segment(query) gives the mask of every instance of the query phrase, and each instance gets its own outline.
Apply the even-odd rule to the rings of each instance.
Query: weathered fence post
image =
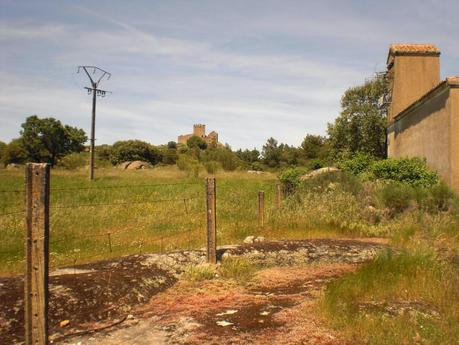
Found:
[[[216,182],[215,178],[207,177],[206,180],[206,195],[207,217],[207,261],[214,264],[217,262],[216,251],[217,240],[216,235]]]
[[[49,164],[43,164],[29,163],[26,167],[26,179],[25,177],[26,197],[25,251],[26,261],[25,294],[24,298],[25,304],[25,335],[26,345],[48,345],[48,270],[49,248],[49,200],[50,168]]]
[[[281,204],[281,200],[282,186],[279,184],[277,184],[276,187],[276,208],[279,209],[280,209]]]
[[[258,223],[260,227],[264,227],[264,219],[265,201],[264,203],[265,197],[264,191],[259,191],[258,194]]]

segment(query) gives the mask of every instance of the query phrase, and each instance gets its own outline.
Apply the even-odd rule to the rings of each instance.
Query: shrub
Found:
[[[259,162],[253,162],[252,164],[251,162],[250,168],[251,166],[251,170],[260,171],[264,171],[266,168],[263,163]]]
[[[177,161],[177,166],[179,170],[187,172],[188,176],[198,177],[199,175],[200,166],[199,162],[195,159],[189,156],[185,155],[180,155]]]
[[[345,192],[349,193],[353,195],[357,195],[361,192],[363,188],[362,184],[359,179],[355,176],[345,172],[341,171],[332,172],[324,173],[313,178],[304,181],[303,186],[307,189],[314,191],[322,192],[328,189],[338,189]]]
[[[371,174],[374,179],[379,179],[406,183],[415,186],[420,186],[427,187],[438,183],[439,179],[437,173],[428,169],[424,161],[419,158],[404,158],[402,159],[388,159],[374,162],[371,166]]]
[[[2,162],[6,165],[12,163],[20,164],[24,163],[28,160],[28,156],[27,152],[24,147],[22,139],[18,138],[19,139],[14,139],[7,145],[3,148],[2,155]]]
[[[454,200],[455,196],[454,192],[444,183],[442,182],[432,186],[423,192],[424,197],[417,202],[426,209],[430,211],[445,211],[449,210]]]
[[[324,161],[320,159],[312,159],[307,162],[306,166],[308,169],[309,170],[316,170],[325,167],[326,165]]]
[[[375,160],[373,156],[365,153],[357,153],[352,158],[341,163],[340,166],[341,169],[354,175],[359,175],[369,170]]]
[[[290,194],[296,190],[300,184],[301,180],[300,181],[301,176],[305,173],[305,170],[300,168],[289,168],[284,170],[280,173],[278,177],[283,186],[283,189],[286,194]]]
[[[192,149],[194,148],[198,148],[202,150],[205,150],[207,147],[207,143],[201,138],[197,136],[191,136],[187,141],[187,146]]]
[[[68,155],[67,155],[60,159],[59,164],[61,166],[65,168],[70,170],[77,169],[83,167],[88,164],[88,157],[87,153],[72,153]]]
[[[161,159],[160,155],[159,150],[150,144],[146,142],[138,140],[128,140],[126,141],[119,141],[114,144],[111,151],[110,158],[111,162],[115,165],[127,161],[134,161],[139,160],[148,162],[154,165],[158,163]]]
[[[220,168],[221,167],[219,163],[214,161],[210,161],[205,163],[204,162],[204,166],[207,172],[207,173],[211,174],[215,174]]]
[[[392,211],[398,213],[402,212],[407,209],[415,198],[415,193],[414,189],[410,186],[406,184],[398,183],[388,183],[381,191],[381,200],[384,206],[388,208]]]

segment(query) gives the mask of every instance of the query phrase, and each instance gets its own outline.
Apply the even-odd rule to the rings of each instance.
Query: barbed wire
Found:
[[[200,199],[197,197],[186,197],[184,198],[162,199],[151,200],[145,201],[132,201],[128,202],[108,203],[97,203],[83,204],[79,204],[59,206],[50,206],[50,209],[64,209],[73,208],[85,207],[108,206],[126,205],[141,204],[151,204],[163,202],[179,201],[183,202],[183,200],[189,200]]]
[[[18,211],[5,213],[0,214],[0,218],[1,217],[17,214],[25,214],[25,210],[20,210],[22,211]]]
[[[183,182],[179,183],[169,183],[147,184],[125,185],[102,186],[82,187],[57,188],[52,188],[49,190],[54,191],[66,191],[85,190],[89,190],[112,189],[117,189],[134,188],[155,187],[168,186],[191,185],[203,185],[203,183],[201,182]]]

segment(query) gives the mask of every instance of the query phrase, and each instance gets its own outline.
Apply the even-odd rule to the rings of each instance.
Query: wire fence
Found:
[[[50,266],[57,267],[88,262],[94,259],[103,259],[122,255],[182,249],[196,249],[204,247],[206,222],[205,197],[203,181],[176,181],[157,183],[108,184],[91,186],[50,186]],[[217,245],[231,244],[240,241],[248,235],[259,234],[261,229],[258,218],[258,191],[263,190],[265,194],[265,224],[269,224],[272,215],[275,210],[276,185],[271,182],[261,183],[257,186],[248,186],[221,181],[217,189],[217,226],[218,232]],[[0,261],[5,272],[19,272],[23,270],[24,244],[25,190],[18,188],[4,189],[0,190],[0,229],[2,236],[0,243]]]

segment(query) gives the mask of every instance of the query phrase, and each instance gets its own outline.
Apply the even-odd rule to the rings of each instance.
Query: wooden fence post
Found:
[[[26,197],[25,251],[26,261],[25,294],[24,298],[25,306],[25,335],[26,345],[48,345],[48,270],[49,248],[49,200],[50,168],[50,164],[42,164],[28,163],[26,167],[26,177],[25,179]]]
[[[217,262],[216,251],[217,240],[216,235],[216,182],[215,178],[207,177],[206,180],[206,195],[207,217],[207,259],[208,263],[214,264]]]
[[[276,187],[276,208],[279,209],[280,209],[281,203],[281,197],[282,189],[281,191],[282,186],[279,184],[277,184]]]
[[[264,221],[265,199],[264,191],[259,191],[258,194],[258,223],[261,228],[264,227]]]

